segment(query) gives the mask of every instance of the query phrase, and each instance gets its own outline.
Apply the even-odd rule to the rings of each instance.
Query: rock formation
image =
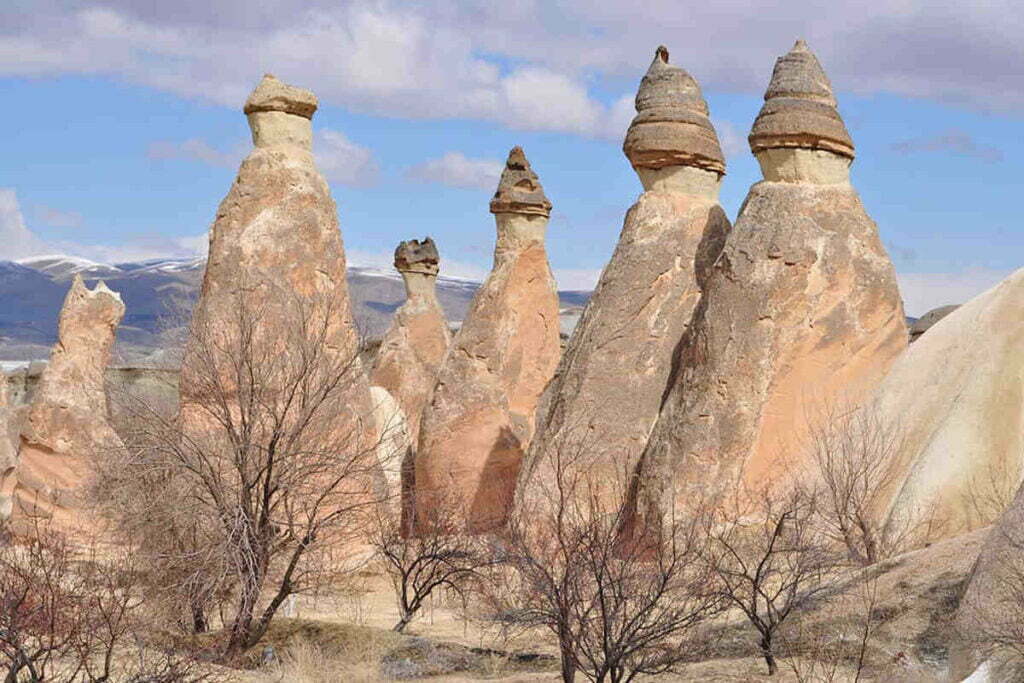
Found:
[[[879,414],[899,431],[899,449],[894,458],[891,490],[880,492],[887,504],[886,516],[894,523],[914,525],[935,521],[935,535],[953,535],[989,524],[999,517],[1024,475],[1024,321],[1024,269],[1017,272],[940,320],[898,359],[878,389],[876,401]]]
[[[440,370],[433,396],[423,413],[416,456],[415,476],[417,525],[422,525],[439,506],[456,506],[476,530],[491,529],[503,523],[510,506],[523,454],[532,436],[537,401],[553,373],[559,358],[558,297],[543,242],[551,205],[520,147],[512,148],[489,210],[495,214],[497,233],[493,270],[478,292]]]
[[[12,475],[16,462],[16,437],[12,432],[13,423],[11,407],[8,398],[8,379],[5,373],[0,369],[0,483]],[[0,486],[0,519],[5,519],[10,515],[12,502],[9,495]]]
[[[254,148],[241,164],[236,180],[219,207],[210,232],[209,251],[200,297],[193,314],[192,335],[187,347],[180,380],[182,419],[186,430],[203,431],[204,410],[196,404],[203,400],[203,386],[210,381],[217,335],[238,336],[247,322],[238,317],[258,315],[256,354],[299,353],[294,344],[321,335],[325,355],[317,363],[347,368],[343,392],[352,423],[338,432],[338,445],[361,452],[376,440],[369,384],[358,356],[359,342],[351,311],[346,278],[346,261],[335,206],[327,183],[314,164],[311,119],[318,105],[313,92],[285,84],[266,74],[243,106],[252,134]],[[311,329],[299,333],[300,324]],[[273,376],[260,381],[277,382]]]
[[[371,376],[372,383],[385,389],[394,397],[406,417],[411,438],[415,441],[418,436],[420,415],[433,389],[438,370],[451,341],[451,336],[445,316],[436,295],[435,287],[439,264],[439,256],[434,242],[428,237],[421,242],[414,240],[401,242],[395,250],[394,265],[402,276],[406,289],[406,302],[396,311],[391,325],[382,340]]]
[[[376,395],[378,423],[386,440],[391,443],[391,453],[401,464],[400,469],[403,527],[409,529],[414,513],[415,465],[414,452],[418,437],[421,414],[432,393],[440,366],[451,342],[451,335],[445,315],[436,295],[436,280],[439,268],[439,255],[434,241],[427,237],[422,242],[415,240],[401,242],[395,250],[394,265],[402,276],[406,289],[406,302],[397,310],[390,326],[382,340],[371,376],[374,390],[384,391],[388,396]]]
[[[910,342],[914,342],[934,325],[948,315],[960,307],[957,305],[949,305],[936,308],[929,311],[919,318],[909,328]]]
[[[829,81],[815,57],[801,40],[777,62],[763,105],[748,139],[765,178],[752,186],[723,250],[710,273],[692,325],[681,345],[677,373],[642,459],[640,513],[656,514],[670,504],[673,481],[680,503],[694,484],[704,488],[741,478],[756,485],[775,478],[802,445],[817,408],[837,400],[854,400],[875,385],[907,343],[907,332],[893,266],[848,177],[854,148],[838,113]]]
[[[10,497],[10,519],[16,531],[33,517],[49,520],[58,528],[71,531],[89,527],[88,515],[82,509],[84,492],[94,468],[92,459],[106,449],[119,448],[122,444],[109,423],[104,378],[117,328],[126,310],[121,298],[101,281],[90,291],[80,276],[76,276],[65,299],[59,320],[58,338],[31,402],[21,419],[20,441],[16,467],[8,473],[0,489]]]
[[[668,64],[668,49],[659,47],[635,97],[637,113],[625,137],[624,150],[645,189],[626,215],[620,239],[569,342],[555,376],[545,392],[537,414],[537,430],[520,477],[520,495],[529,495],[529,478],[549,476],[547,463],[562,449],[584,450],[587,467],[598,479],[611,482],[624,473],[632,474],[657,416],[667,386],[675,352],[701,296],[705,279],[720,251],[731,224],[718,203],[718,189],[726,166],[698,84],[684,69]]]

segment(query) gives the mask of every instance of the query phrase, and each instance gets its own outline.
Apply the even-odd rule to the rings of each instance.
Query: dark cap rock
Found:
[[[777,59],[771,80],[764,97],[765,101],[748,138],[751,149],[755,154],[765,149],[790,147],[825,150],[852,159],[854,155],[854,145],[838,112],[831,84],[819,61],[802,40],[798,40],[789,53]]]
[[[429,236],[420,241],[416,240],[402,241],[394,251],[394,267],[400,272],[414,272],[437,276],[439,269],[439,254],[434,242]]]
[[[279,111],[311,119],[318,106],[318,99],[312,91],[286,84],[269,74],[265,74],[260,82],[247,99],[243,110],[246,115],[259,112]]]
[[[668,49],[660,45],[648,70],[641,82],[635,100],[637,113],[626,134],[623,150],[635,168],[658,168],[683,165],[698,167],[724,174],[725,162],[715,130],[708,116],[708,108],[697,82],[685,69],[668,63]]]
[[[515,213],[533,215],[549,216],[552,206],[545,194],[538,177],[531,167],[521,147],[517,146],[510,151],[496,191],[490,203],[490,212],[495,213]]]

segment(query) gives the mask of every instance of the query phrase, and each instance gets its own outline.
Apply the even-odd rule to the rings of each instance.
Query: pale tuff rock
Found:
[[[644,177],[640,169],[658,169],[666,167],[690,166],[724,174],[725,163],[715,131],[708,117],[708,109],[697,82],[682,68],[668,63],[668,49],[661,45],[656,51],[654,58],[642,81],[635,100],[637,113],[626,134],[623,150],[636,170]]]
[[[405,415],[399,404],[385,388],[378,386],[370,386],[370,394],[373,405],[373,420],[381,440],[378,457],[383,465],[382,470],[389,491],[394,493],[393,500],[398,501],[401,488],[402,467],[410,445],[410,435]]]
[[[835,153],[835,138],[824,144],[821,129],[808,136],[816,119],[782,116],[766,136],[763,110],[750,142],[764,168],[767,156],[776,151],[803,158],[785,179],[765,180],[751,187],[739,217],[707,279],[702,298],[676,360],[678,370],[642,459],[640,514],[656,515],[671,504],[673,483],[677,502],[684,502],[691,488],[724,485],[740,477],[755,485],[773,480],[790,467],[804,465],[797,456],[819,407],[855,400],[873,387],[907,344],[907,333],[893,265],[884,250],[876,228],[846,178],[822,178],[819,170],[846,166],[852,156],[852,144]],[[822,103],[833,111],[831,91],[816,59],[800,44],[778,63],[768,93],[768,103],[782,97]]]
[[[395,251],[394,264],[402,276],[406,287],[406,302],[397,310],[390,326],[382,340],[371,376],[372,384],[385,388],[395,399],[407,418],[410,437],[413,444],[418,436],[420,416],[432,392],[438,370],[451,341],[451,334],[443,311],[436,295],[436,278],[439,266],[439,255],[433,241],[428,237],[421,242],[414,240],[401,242]]]
[[[373,406],[367,379],[357,355],[359,344],[346,281],[346,261],[335,204],[326,181],[313,163],[311,120],[317,101],[311,92],[283,84],[270,76],[265,76],[244,106],[255,147],[241,163],[236,180],[220,205],[210,232],[209,254],[199,299],[193,317],[193,330],[204,336],[231,327],[240,297],[254,306],[270,305],[260,326],[272,344],[276,325],[288,324],[296,306],[282,304],[272,293],[284,293],[309,306],[312,316],[330,316],[327,347],[339,366],[350,362],[352,382],[347,384],[353,416],[360,424],[354,428],[370,447],[375,437],[360,425],[372,423]],[[199,428],[195,400],[197,363],[193,338],[189,343],[181,374],[182,419],[187,428]]]
[[[50,520],[59,528],[71,531],[89,523],[81,509],[94,467],[93,459],[107,449],[121,448],[121,442],[110,425],[104,388],[104,372],[109,360],[117,327],[126,311],[120,297],[100,281],[91,291],[77,275],[65,299],[58,324],[58,339],[31,402],[21,419],[20,444],[16,468],[8,473],[0,489],[12,496],[10,516],[15,527],[34,517]]]
[[[428,524],[432,512],[440,506],[461,508],[473,529],[486,530],[502,524],[509,510],[523,453],[532,437],[537,400],[555,370],[559,356],[558,298],[543,242],[551,206],[521,149],[516,147],[511,151],[490,210],[495,213],[497,232],[493,270],[474,298],[470,309],[440,369],[432,399],[423,412],[415,464],[415,506],[418,525]]]
[[[959,305],[947,305],[932,309],[919,318],[910,326],[909,333],[911,342],[915,341],[938,322],[959,308]]]
[[[16,436],[14,429],[12,412],[8,397],[8,379],[5,373],[0,369],[0,482],[6,480],[13,472],[16,462]],[[10,515],[12,502],[9,495],[4,493],[4,489],[0,486],[0,519],[5,519]]]
[[[537,430],[520,477],[518,496],[521,500],[542,489],[542,479],[553,476],[553,461],[560,451],[585,453],[587,471],[609,484],[624,474],[632,475],[656,418],[671,375],[673,355],[690,323],[706,278],[722,248],[731,224],[717,201],[719,181],[725,168],[698,84],[681,68],[666,64],[667,52],[660,47],[636,97],[638,114],[626,138],[625,149],[646,189],[627,214],[619,241],[568,344],[555,376],[544,394],[537,412]],[[656,128],[647,116],[652,110],[665,113]],[[708,169],[709,153],[718,163]],[[650,168],[649,163],[674,164]]]
[[[1024,331],[1024,270],[1019,270],[1004,281],[944,317],[914,343],[896,363],[878,389],[876,401],[881,415],[901,429],[901,444],[893,460],[893,489],[881,493],[888,503],[887,513],[894,523],[918,525],[935,519],[935,537],[960,533],[984,526],[995,520],[1024,475]]]

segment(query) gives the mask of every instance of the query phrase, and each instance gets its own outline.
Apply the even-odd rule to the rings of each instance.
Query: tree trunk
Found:
[[[571,645],[564,637],[560,636],[561,671],[561,675],[563,683],[574,683],[576,670],[574,658]]]
[[[760,644],[763,656],[768,667],[768,676],[774,676],[777,672],[778,668],[772,648],[770,637],[766,636],[761,639]]]
[[[407,626],[412,620],[413,616],[411,613],[403,613],[399,621],[395,625],[392,629],[392,631],[398,633],[402,633]]]

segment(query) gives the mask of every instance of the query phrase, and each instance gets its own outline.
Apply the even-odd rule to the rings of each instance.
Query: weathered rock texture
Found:
[[[16,467],[8,473],[0,489],[10,495],[10,520],[16,531],[34,518],[50,521],[57,528],[72,532],[89,527],[88,513],[82,510],[94,465],[93,459],[107,449],[119,448],[122,444],[109,423],[104,378],[117,327],[126,311],[120,297],[100,282],[91,291],[77,275],[65,299],[59,320],[58,339],[32,400],[21,418],[20,441]]]
[[[415,470],[417,524],[422,526],[440,506],[453,506],[466,515],[472,529],[485,530],[501,525],[508,513],[524,451],[532,437],[537,401],[554,372],[559,358],[558,298],[543,242],[551,205],[520,147],[512,150],[490,207],[495,216],[497,231],[493,270],[475,297],[470,310],[440,370],[433,397],[422,415]]]
[[[382,340],[371,376],[372,383],[386,389],[397,401],[407,419],[410,436],[414,444],[418,436],[420,416],[434,387],[438,370],[451,341],[451,334],[443,311],[437,298],[435,286],[439,267],[439,256],[434,242],[428,237],[421,242],[414,240],[401,242],[395,251],[394,265],[402,276],[406,289],[406,302],[397,310],[389,328]]]
[[[1004,281],[947,315],[916,341],[896,363],[878,389],[876,401],[879,413],[900,432],[900,447],[893,462],[892,490],[883,492],[882,499],[888,501],[887,517],[916,526],[934,518],[936,536],[953,535],[992,523],[1002,512],[1024,474],[1024,270],[1019,270]]]
[[[530,496],[530,481],[552,476],[552,463],[560,451],[585,453],[587,470],[599,480],[611,483],[634,471],[657,415],[669,381],[673,356],[690,322],[710,269],[721,251],[730,223],[718,203],[719,182],[724,172],[724,161],[698,84],[684,69],[668,64],[668,51],[660,46],[636,96],[637,114],[626,135],[624,150],[642,181],[645,190],[626,215],[619,241],[569,342],[555,376],[544,393],[537,415],[537,430],[520,477],[519,496]]]
[[[683,502],[692,486],[713,487],[742,477],[755,485],[781,474],[786,460],[800,447],[817,407],[839,399],[852,400],[874,386],[907,343],[906,327],[892,264],[847,175],[853,151],[836,112],[829,82],[813,54],[800,41],[789,54],[779,59],[750,141],[766,179],[751,187],[739,217],[711,271],[692,326],[683,341],[676,376],[644,454],[641,475],[641,513],[650,515],[670,505],[673,482],[677,502]]]
[[[410,528],[415,511],[415,447],[418,440],[420,417],[432,394],[440,366],[451,342],[451,333],[443,310],[436,296],[436,280],[439,269],[439,255],[434,241],[427,237],[422,242],[415,240],[401,242],[395,250],[394,265],[402,276],[406,289],[406,301],[396,312],[391,324],[381,342],[370,381],[388,396],[387,401],[378,395],[376,411],[383,436],[391,445],[390,455],[398,459],[400,470],[403,528]]]
[[[244,107],[255,147],[242,162],[235,182],[220,205],[209,235],[209,252],[200,297],[193,314],[194,335],[189,341],[180,378],[182,420],[186,430],[202,430],[203,410],[196,405],[204,398],[197,393],[198,378],[206,372],[197,353],[198,339],[212,339],[219,330],[237,335],[239,302],[260,315],[261,354],[278,344],[282,353],[296,353],[288,346],[287,326],[296,326],[298,315],[317,325],[325,316],[329,321],[324,343],[334,364],[351,364],[345,384],[354,425],[344,430],[346,439],[361,438],[360,450],[376,438],[369,384],[358,356],[358,335],[353,321],[346,279],[346,261],[335,206],[326,181],[313,163],[311,119],[318,101],[311,91],[289,86],[267,74],[249,97]],[[307,312],[296,312],[301,305]]]
[[[0,483],[12,475],[16,462],[16,436],[13,432],[13,424],[12,411],[8,396],[8,378],[4,372],[0,370]],[[0,520],[9,517],[11,510],[11,500],[9,495],[4,493],[4,489],[0,487]]]

